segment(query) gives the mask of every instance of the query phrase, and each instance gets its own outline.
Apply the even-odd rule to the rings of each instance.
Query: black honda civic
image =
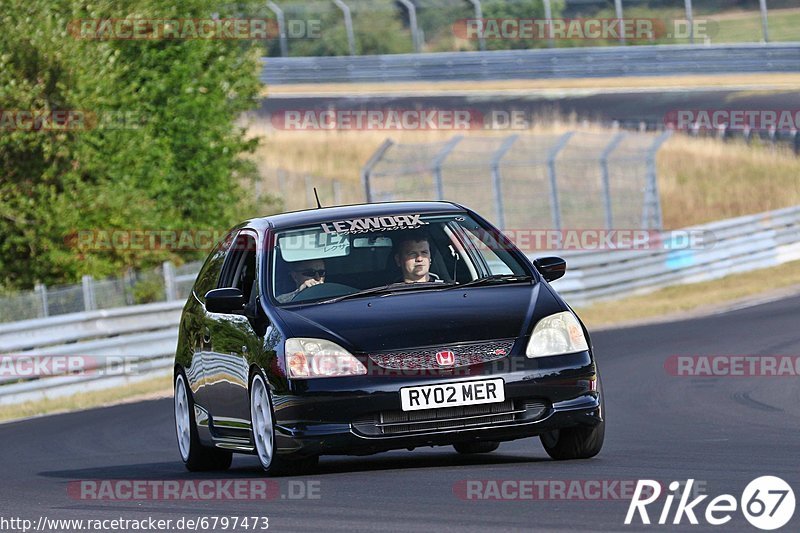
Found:
[[[564,275],[567,263],[558,257],[541,257],[531,263],[504,234],[467,207],[445,202],[401,202],[323,208],[257,218],[238,225],[214,249],[202,267],[182,314],[174,372],[175,418],[180,454],[188,470],[227,469],[234,452],[255,454],[268,474],[291,473],[312,468],[323,454],[365,455],[388,450],[432,446],[453,446],[457,453],[488,453],[504,441],[539,436],[547,453],[554,459],[577,459],[595,456],[603,445],[605,415],[600,380],[588,333],[579,318],[548,283]]]

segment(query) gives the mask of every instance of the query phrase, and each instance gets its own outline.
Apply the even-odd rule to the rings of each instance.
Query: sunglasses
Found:
[[[306,277],[315,277],[316,274],[320,277],[325,277],[326,273],[326,269],[306,269],[308,270],[296,271],[296,272]]]

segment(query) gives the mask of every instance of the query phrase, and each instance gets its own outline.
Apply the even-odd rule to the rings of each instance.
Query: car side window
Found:
[[[237,235],[234,244],[229,251],[219,281],[218,288],[228,287],[240,289],[245,297],[250,297],[256,280],[256,241],[253,234],[242,232]]]
[[[195,282],[194,289],[195,295],[202,301],[204,301],[205,294],[209,291],[217,287],[221,271],[224,261],[237,233],[235,231],[230,233],[223,239],[219,242],[214,250],[209,256],[199,272]]]

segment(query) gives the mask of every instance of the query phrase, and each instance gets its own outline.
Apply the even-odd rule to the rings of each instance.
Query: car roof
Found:
[[[240,226],[261,229],[271,227],[279,230],[303,225],[372,216],[381,216],[411,214],[448,213],[462,213],[466,211],[466,207],[450,202],[436,202],[416,201],[412,202],[387,202],[329,207],[282,213],[259,218],[251,219]]]

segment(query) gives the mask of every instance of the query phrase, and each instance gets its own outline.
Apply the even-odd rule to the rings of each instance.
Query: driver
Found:
[[[295,291],[280,295],[276,297],[277,301],[281,303],[285,303],[291,301],[298,293],[307,288],[324,283],[326,274],[324,261],[320,259],[301,261],[293,264],[290,274],[297,287]]]
[[[403,236],[400,240],[396,242],[394,258],[396,265],[400,268],[403,278],[402,282],[409,283],[437,282],[441,281],[435,274],[430,273],[431,259],[430,243],[427,236],[420,232],[416,232]]]

